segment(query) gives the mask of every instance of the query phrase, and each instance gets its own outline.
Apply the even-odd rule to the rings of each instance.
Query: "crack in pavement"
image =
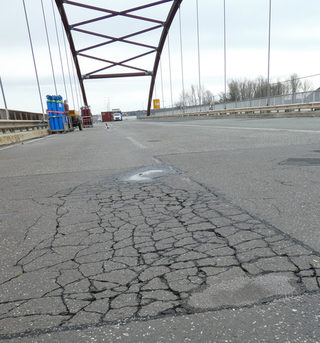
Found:
[[[166,316],[171,316],[262,304],[283,297],[320,291],[320,254],[309,247],[229,202],[221,196],[193,181],[177,176],[157,178],[154,182],[139,182],[135,183],[106,180],[95,184],[83,184],[46,198],[32,200],[42,206],[44,213],[35,220],[33,225],[26,227],[24,236],[25,252],[17,260],[15,267],[21,267],[22,272],[0,284],[0,339],[37,335],[45,332],[111,324],[121,321],[148,320]],[[54,216],[54,224],[40,232],[32,231],[42,223],[46,215]],[[174,179],[180,182],[167,182]]]

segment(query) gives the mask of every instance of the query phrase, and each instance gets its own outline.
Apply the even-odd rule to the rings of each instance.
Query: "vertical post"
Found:
[[[296,101],[296,81],[293,75],[291,79],[292,95],[292,103],[293,105]]]
[[[159,64],[160,66],[160,72],[161,82],[161,86],[162,102],[162,108],[166,107],[165,106],[164,101],[164,94],[163,81],[163,77],[162,66],[161,59]]]
[[[224,107],[226,110],[227,92],[227,85],[226,68],[226,0],[224,0],[224,95],[225,99],[224,103]]]
[[[157,86],[155,81],[154,88],[154,98],[157,99],[158,98],[157,95]]]
[[[265,105],[269,106],[270,102],[270,54],[271,36],[271,1],[273,0],[269,0],[269,20],[268,37],[268,68],[267,85],[267,104]]]
[[[197,26],[197,39],[198,57],[198,89],[199,87],[198,93],[200,110],[201,112],[202,99],[201,80],[201,69],[200,50],[200,39],[199,20],[199,9],[198,0],[196,0],[196,8]]]
[[[2,82],[1,75],[0,78],[0,85],[2,93],[2,95],[4,103],[6,114],[6,119],[9,120],[9,112],[7,106],[5,95]]]
[[[170,45],[169,36],[169,32],[167,38],[168,50],[169,66],[169,70],[170,84],[170,88],[171,104],[172,109],[173,107],[173,98],[172,81],[172,77],[171,60]]]
[[[182,31],[181,14],[181,7],[179,7],[179,23],[180,41],[180,48],[181,62],[181,66],[182,84],[182,89],[183,107],[183,111],[184,113],[185,105],[185,93],[184,80],[184,76],[183,59],[183,55],[182,38]]]
[[[80,110],[81,104],[80,105],[79,95],[79,91],[77,85],[75,73],[75,68],[74,63],[71,62],[71,68],[74,85],[75,91],[75,100],[78,107],[78,110]]]

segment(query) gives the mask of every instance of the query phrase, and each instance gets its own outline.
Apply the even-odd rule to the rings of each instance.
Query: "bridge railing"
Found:
[[[34,130],[42,129],[46,129],[48,127],[47,118],[47,114],[44,119],[42,113],[37,113],[24,111],[14,110],[8,110],[8,115],[9,119],[7,119],[7,111],[4,109],[0,109],[0,134],[8,134],[18,132]]]
[[[0,134],[14,133],[17,132],[41,129],[46,129],[49,125],[45,122],[37,120],[0,120]]]
[[[37,113],[24,111],[16,110],[8,110],[9,119],[8,117],[7,119],[7,113],[5,109],[0,109],[0,120],[8,120],[6,119],[13,120],[43,120],[43,114],[41,113]],[[45,120],[47,119],[47,115],[45,113]]]
[[[190,113],[200,112],[217,111],[228,109],[255,108],[266,107],[267,103],[267,98],[260,98],[256,99],[249,99],[241,101],[230,102],[224,103],[216,103],[212,105],[201,105],[182,107],[169,108],[165,108],[151,111],[151,115],[180,115]],[[278,106],[320,103],[320,88],[315,91],[303,92],[284,95],[270,97],[269,102],[269,106],[272,107]],[[144,116],[144,113],[139,113],[138,116]]]

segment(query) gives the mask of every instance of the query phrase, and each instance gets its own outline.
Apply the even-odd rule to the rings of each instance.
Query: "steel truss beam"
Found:
[[[152,99],[155,83],[157,73],[161,56],[168,32],[175,16],[183,0],[161,0],[149,3],[122,11],[117,11],[68,0],[55,0],[66,32],[81,88],[84,104],[88,106],[83,80],[88,79],[114,78],[125,77],[151,76],[151,80],[148,100],[147,115],[150,115]],[[133,32],[124,36],[116,37],[80,28],[81,26],[115,17],[118,16],[137,20],[154,25],[142,30]],[[101,57],[84,54],[83,52],[105,46],[109,45],[116,42],[120,42],[125,44],[137,46],[147,50],[146,52],[121,61],[114,61]],[[64,5],[80,7],[89,10],[105,13],[105,15],[96,17],[85,21],[69,24]],[[134,12],[161,5],[172,2],[170,10],[165,21],[134,14]],[[72,31],[92,36],[100,37],[107,40],[104,42],[89,46],[76,50],[72,34]],[[87,73],[84,75],[81,74],[78,58],[79,56],[83,58],[91,59],[107,63],[107,66]],[[158,29],[163,29],[159,41],[156,45],[145,44],[138,41],[132,40],[132,38]],[[129,62],[143,57],[155,53],[154,63],[152,71],[126,64]],[[102,71],[110,69],[117,66],[133,70],[133,72],[114,73],[106,74],[96,74]]]
[[[78,60],[74,43],[72,35],[70,29],[67,17],[65,10],[63,6],[63,0],[55,0],[57,6],[66,32],[67,38],[69,42],[70,47],[74,62],[79,82],[83,99],[84,105],[88,107],[88,104],[85,90]]]

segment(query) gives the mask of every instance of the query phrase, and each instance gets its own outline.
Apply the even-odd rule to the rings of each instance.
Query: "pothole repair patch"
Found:
[[[266,301],[272,297],[277,296],[286,296],[293,295],[298,291],[297,286],[293,287],[294,281],[290,276],[283,274],[260,275],[256,277],[248,277],[240,268],[234,267],[229,270],[229,271],[218,276],[209,277],[207,280],[207,288],[202,292],[192,294],[189,301],[189,305],[196,308],[207,309],[221,307],[251,305],[260,302]]]
[[[117,182],[102,180],[63,190],[58,193],[20,203],[33,213],[34,222],[12,221],[17,232],[24,232],[19,249],[2,253],[3,261],[0,283],[0,340],[45,334],[59,330],[79,330],[89,326],[111,325],[136,320],[150,320],[162,317],[192,314],[208,311],[260,304],[283,297],[320,291],[320,253],[298,241],[193,181],[177,177],[161,177],[178,171],[159,164],[155,167],[138,170],[126,175],[127,179],[140,173],[153,182]]]

